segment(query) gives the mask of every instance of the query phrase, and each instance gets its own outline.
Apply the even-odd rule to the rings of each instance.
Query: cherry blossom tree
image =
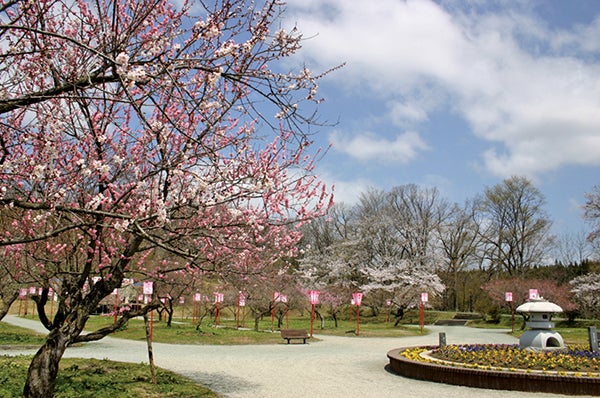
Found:
[[[256,263],[246,264],[242,272],[234,272],[223,275],[223,280],[226,288],[229,292],[229,296],[237,298],[238,291],[245,296],[246,309],[247,308],[254,320],[254,330],[259,332],[259,326],[260,320],[267,316],[271,316],[277,312],[280,316],[280,311],[284,305],[274,297],[276,291],[289,297],[297,296],[297,288],[294,275],[289,270],[289,263],[282,259],[276,262],[262,261]],[[278,319],[278,327],[281,326]]]
[[[52,397],[60,360],[69,345],[99,339],[113,331],[113,327],[82,335],[87,320],[98,304],[127,278],[161,281],[170,273],[201,269],[213,273],[231,272],[254,257],[273,264],[280,256],[294,256],[301,223],[323,213],[331,200],[326,188],[313,174],[315,153],[304,125],[312,122],[317,102],[317,78],[307,69],[281,74],[276,63],[299,50],[302,37],[297,29],[285,32],[276,24],[283,10],[278,1],[268,0],[258,5],[241,0],[173,4],[165,0],[90,2],[83,0],[44,0],[36,1],[0,1],[0,180],[0,205],[10,227],[2,231],[0,245],[14,261],[13,273],[17,281],[36,278],[43,290],[36,298],[41,321],[49,331],[46,342],[32,359],[24,390],[24,397]],[[58,294],[58,309],[52,321],[43,312],[50,287]],[[150,264],[151,253],[158,248],[182,259],[165,264]],[[114,327],[119,328],[130,318],[157,307],[158,299],[143,308],[124,313]]]
[[[359,289],[362,282],[360,281],[361,275],[359,269],[362,264],[361,250],[356,246],[361,243],[356,237],[354,215],[352,209],[342,203],[337,203],[328,210],[327,215],[311,221],[311,223],[303,226],[303,237],[301,243],[302,253],[295,270],[305,290],[322,290],[321,302],[326,302],[330,313],[337,325],[337,315],[345,304],[350,303],[351,293]]]
[[[179,301],[182,296],[185,305],[186,296],[191,299],[192,294],[201,281],[200,270],[194,269],[184,270],[179,262],[177,258],[165,259],[160,260],[161,269],[174,270],[171,272],[167,272],[164,277],[156,281],[154,288],[162,306],[158,310],[160,319],[162,320],[162,314],[166,312],[166,326],[171,327],[175,309],[175,306],[182,304]],[[154,260],[152,263],[157,264]]]
[[[413,184],[397,186],[389,192],[370,191],[363,195],[357,213],[357,225],[362,245],[363,257],[361,271],[364,281],[361,288],[371,300],[380,298],[379,302],[366,300],[365,304],[370,306],[376,314],[378,306],[383,306],[386,299],[392,299],[395,306],[403,309],[418,302],[420,292],[427,292],[433,297],[442,292],[445,288],[435,271],[437,266],[441,261],[438,248],[439,240],[437,235],[438,227],[446,215],[447,204],[436,189],[422,188]],[[378,292],[387,292],[387,294],[375,294]]]
[[[434,246],[435,224],[441,215],[436,192],[422,191],[416,186],[397,187],[392,193],[372,190],[363,194],[360,203],[348,212],[337,204],[331,209],[326,222],[320,219],[312,223],[303,241],[307,252],[300,258],[298,270],[306,287],[315,288],[340,297],[332,302],[343,300],[348,302],[352,292],[359,291],[366,293],[364,303],[376,315],[379,308],[385,306],[387,299],[392,299],[396,307],[405,308],[418,302],[419,293],[426,291],[435,296],[445,289],[432,266],[439,262]]]
[[[600,319],[600,274],[596,273],[590,273],[575,278],[569,282],[572,289],[571,290],[574,295],[574,300],[579,306],[580,312],[585,316]]]
[[[537,289],[540,296],[545,299],[553,302],[561,307],[570,320],[573,320],[577,312],[578,308],[571,291],[571,287],[567,284],[558,284],[554,281],[546,279],[528,279],[514,277],[503,279],[495,279],[488,282],[481,287],[488,295],[492,301],[500,307],[506,307],[510,305],[505,300],[505,292],[512,292],[514,301],[513,304],[515,307],[520,305],[529,299],[529,289]]]

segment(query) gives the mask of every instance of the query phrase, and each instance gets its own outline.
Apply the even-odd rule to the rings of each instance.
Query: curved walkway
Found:
[[[565,397],[569,396],[478,389],[453,386],[404,378],[388,372],[385,368],[388,362],[386,354],[389,350],[397,347],[438,343],[438,332],[445,331],[448,344],[465,343],[516,343],[516,339],[506,334],[506,330],[474,329],[463,327],[441,327],[431,326],[432,333],[424,336],[396,338],[373,338],[318,336],[323,341],[306,344],[290,344],[262,345],[222,346],[153,344],[156,365],[179,373],[207,386],[227,398],[265,397],[282,398],[308,397],[315,398],[358,397],[364,398],[401,397],[429,398],[433,397],[454,398],[480,397],[493,398],[514,398],[517,394],[520,398]],[[108,337],[100,341],[69,348],[65,357],[89,357],[139,363],[148,362],[146,343]],[[2,321],[39,330],[39,322],[8,316]],[[18,352],[0,350],[0,354],[14,355]]]

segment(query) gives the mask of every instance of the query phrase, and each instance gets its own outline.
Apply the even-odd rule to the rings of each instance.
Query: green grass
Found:
[[[0,346],[25,346],[40,347],[44,342],[46,337],[29,329],[22,328],[4,323],[5,322],[0,322]]]
[[[55,390],[55,398],[156,398],[160,397],[173,398],[214,398],[219,397],[210,390],[174,373],[157,368],[157,384],[152,384],[149,366],[142,364],[132,364],[103,360],[66,358],[62,360]],[[9,357],[0,355],[0,398],[14,398],[21,397],[28,367],[32,358],[28,356]]]
[[[277,318],[272,325],[270,316],[264,317],[259,323],[259,333],[253,330],[253,320],[247,317],[244,324],[245,328],[236,329],[236,323],[228,311],[223,311],[218,327],[214,325],[212,319],[204,319],[201,327],[197,329],[190,318],[175,317],[171,326],[167,328],[166,321],[158,321],[158,316],[154,314],[153,331],[153,341],[162,343],[177,344],[231,345],[240,344],[277,344],[282,342],[278,329]],[[408,310],[398,326],[394,328],[394,318],[390,315],[390,321],[386,323],[386,313],[381,313],[376,317],[363,314],[360,319],[360,338],[377,337],[401,337],[421,334],[419,326],[419,310]],[[593,326],[600,328],[600,321],[590,320],[578,320],[570,325],[564,319],[555,319],[557,330],[563,337],[567,344],[588,344],[587,326]],[[356,337],[357,324],[355,316],[350,320],[347,314],[343,314],[337,326],[330,317],[326,318],[322,327],[320,319],[316,316],[312,332],[316,335],[328,335]],[[0,345],[10,345],[10,344],[39,346],[43,339],[32,332],[23,330],[10,334],[3,330],[4,324],[0,321]],[[142,319],[131,319],[124,328],[111,335],[115,337],[145,342],[145,327]],[[497,322],[482,320],[472,320],[466,324],[471,327],[511,329],[511,314],[502,314]],[[290,314],[287,324],[283,321],[282,328],[303,329],[310,330],[310,312]],[[92,316],[87,325],[87,330],[95,330],[110,324],[115,320],[109,316]],[[425,324],[430,325],[441,319],[451,319],[455,312],[425,311]],[[521,327],[523,318],[516,313],[515,318],[515,337],[522,335]],[[422,333],[428,333],[426,328]],[[5,343],[2,339],[9,339]]]
[[[233,318],[221,317],[218,327],[214,325],[211,320],[204,320],[201,328],[197,329],[195,324],[189,319],[175,318],[170,328],[166,326],[166,322],[157,320],[155,315],[153,325],[153,341],[157,342],[175,344],[195,344],[226,345],[239,344],[276,344],[282,342],[277,324],[277,318],[272,325],[270,317],[266,317],[259,322],[259,332],[252,330],[254,326],[253,320],[246,320],[244,328],[236,328],[236,323]],[[393,320],[387,323],[384,315],[377,317],[361,317],[360,330],[360,337],[400,337],[420,334],[419,328],[412,325],[402,324],[397,327],[393,327]],[[356,336],[357,323],[355,317],[351,322],[347,319],[339,320],[337,328],[332,318],[327,318],[322,326],[319,317],[314,320],[313,333],[317,335]],[[143,341],[146,339],[144,321],[139,319],[133,319],[128,322],[127,326],[113,334],[114,337]],[[289,316],[288,323],[284,320],[281,328],[300,329],[310,330],[310,313],[303,316]],[[103,316],[93,316],[88,322],[86,328],[90,330],[95,330],[112,323],[114,318]]]

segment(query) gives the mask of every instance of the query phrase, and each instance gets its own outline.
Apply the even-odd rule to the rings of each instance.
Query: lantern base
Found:
[[[564,341],[562,337],[558,332],[547,330],[537,330],[535,329],[524,332],[519,341],[519,345],[521,349],[542,350],[551,350],[564,349],[565,347]]]

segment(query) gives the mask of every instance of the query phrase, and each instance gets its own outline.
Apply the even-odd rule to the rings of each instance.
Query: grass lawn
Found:
[[[220,345],[245,344],[276,344],[282,342],[276,317],[273,323],[268,315],[259,322],[259,333],[253,330],[253,320],[247,317],[242,328],[236,328],[236,321],[227,311],[223,311],[218,326],[213,325],[214,319],[204,319],[200,328],[188,317],[180,317],[176,311],[171,327],[167,327],[165,320],[159,320],[156,312],[153,317],[153,341],[162,343],[179,344],[197,344]],[[360,319],[360,337],[356,336],[357,326],[355,314],[350,320],[347,314],[338,321],[337,327],[330,317],[326,318],[323,323],[316,316],[313,327],[314,341],[318,341],[318,335],[330,335],[360,338],[377,337],[401,337],[421,334],[419,326],[419,314],[417,310],[410,310],[405,313],[403,320],[395,328],[393,316],[387,323],[385,312],[376,317],[362,315]],[[571,324],[559,318],[555,318],[556,330],[563,336],[565,343],[571,345],[588,343],[588,326],[596,326],[600,331],[600,321],[592,320],[579,320]],[[11,333],[6,331],[7,325],[0,322],[0,346],[10,344],[39,346],[44,339],[32,332],[21,330]],[[142,319],[131,319],[125,328],[116,332],[111,336],[145,342],[145,327]],[[302,314],[291,313],[287,321],[284,319],[281,328],[302,329],[310,330],[310,313],[306,312]],[[468,321],[468,327],[511,329],[511,316],[503,313],[498,322],[487,322],[483,320]],[[91,331],[110,324],[114,321],[112,316],[91,316],[86,328]],[[451,319],[455,312],[425,311],[425,324],[429,325],[440,319]],[[515,314],[514,329],[516,338],[522,334],[521,326],[523,317]],[[426,327],[423,333],[428,333]]]
[[[103,360],[63,358],[61,362],[60,370],[55,390],[55,398],[157,398],[161,397],[170,398],[217,398],[218,396],[210,390],[174,373],[157,368],[157,383],[152,385],[149,366],[142,364],[133,364]],[[32,358],[28,356],[20,356],[14,357],[0,356],[0,398],[13,398],[21,397],[28,367]]]
[[[170,327],[166,326],[166,321],[159,321],[158,317],[154,314],[153,331],[153,341],[162,343],[181,344],[210,344],[214,345],[233,344],[276,344],[282,341],[276,319],[271,324],[271,317],[266,317],[259,322],[259,333],[253,330],[253,320],[246,320],[243,328],[236,328],[236,319],[221,317],[218,326],[214,325],[213,320],[204,320],[201,327],[197,329],[191,319],[175,317]],[[419,328],[412,325],[404,324],[394,327],[393,320],[386,322],[385,315],[376,318],[372,317],[361,317],[360,328],[360,337],[400,337],[420,334]],[[347,319],[339,320],[337,328],[332,319],[327,318],[321,326],[320,318],[316,318],[313,327],[313,335],[356,336],[357,325],[356,318],[351,321]],[[116,332],[113,337],[145,341],[145,327],[142,319],[131,319],[126,327]],[[310,330],[310,313],[303,316],[294,315],[283,321],[281,328],[300,329]],[[113,318],[109,316],[92,316],[88,322],[87,330],[95,330],[114,322]]]
[[[152,385],[149,365],[123,363],[105,360],[63,358],[55,392],[55,398],[128,398],[132,397],[145,398],[161,397],[186,398],[215,398],[218,396],[210,390],[179,375],[157,368],[157,383]],[[32,356],[0,356],[0,398],[6,398],[21,397],[29,365],[32,360]],[[45,342],[45,337],[30,330],[0,322],[0,347],[12,347],[17,348],[27,347],[38,348]]]
[[[0,322],[0,347],[7,346],[35,347],[39,347],[45,342],[45,337],[29,329],[22,328],[2,322]]]

